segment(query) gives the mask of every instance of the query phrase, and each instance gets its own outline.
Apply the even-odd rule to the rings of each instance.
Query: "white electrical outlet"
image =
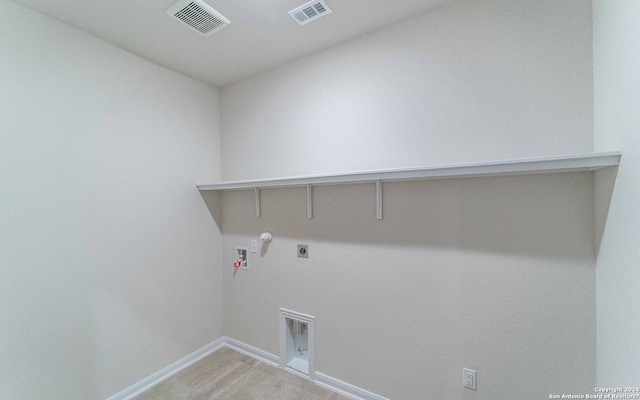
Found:
[[[250,249],[251,253],[257,253],[258,251],[257,240],[250,240]]]
[[[476,371],[471,369],[463,368],[463,386],[470,389],[475,390],[477,389],[476,384],[477,386],[476,375]]]

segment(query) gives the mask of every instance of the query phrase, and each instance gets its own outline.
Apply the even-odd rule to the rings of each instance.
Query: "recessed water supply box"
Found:
[[[284,309],[280,309],[280,367],[309,379],[315,380],[315,346],[314,323],[315,317],[299,313]]]
[[[248,271],[250,270],[248,262],[248,247],[244,246],[236,246],[236,258],[234,262],[234,269],[238,269]]]

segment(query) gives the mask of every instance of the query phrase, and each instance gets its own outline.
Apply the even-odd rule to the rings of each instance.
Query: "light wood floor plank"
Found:
[[[285,371],[258,361],[228,348],[222,348],[134,398],[134,400],[349,400],[348,398],[321,387],[308,380]]]

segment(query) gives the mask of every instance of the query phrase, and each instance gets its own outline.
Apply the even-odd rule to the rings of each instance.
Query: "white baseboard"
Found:
[[[316,371],[315,376],[315,383],[318,385],[338,393],[355,400],[389,400],[389,399],[326,375]],[[276,367],[280,367],[280,357],[231,338],[225,336],[225,346],[233,349],[248,356]],[[294,371],[290,370],[288,371],[297,375],[302,375]]]
[[[320,386],[324,387],[328,389],[355,400],[389,400],[389,399],[355,386],[339,380],[319,372],[316,372],[315,376],[316,378],[315,383]]]
[[[257,348],[236,340],[228,337],[224,337],[225,346],[253,358],[263,362],[272,366],[279,367],[279,362],[280,358],[277,356]]]
[[[114,395],[106,400],[129,400],[155,385],[161,382],[219,349],[225,345],[224,337],[216,340],[206,345],[192,353],[171,364],[157,372]]]
[[[280,366],[280,357],[252,346],[228,337],[222,337],[173,363],[159,371],[112,396],[105,400],[129,400],[155,385],[161,382],[203,358],[223,347],[227,347],[272,366],[276,367]],[[388,399],[378,395],[319,372],[315,372],[315,381],[316,384],[355,400],[388,400]]]

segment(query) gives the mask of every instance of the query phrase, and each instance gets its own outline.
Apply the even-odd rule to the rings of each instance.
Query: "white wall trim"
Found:
[[[163,381],[187,367],[221,348],[225,345],[225,338],[223,337],[208,344],[188,355],[178,360],[155,373],[110,397],[106,400],[129,400],[155,385]]]
[[[110,397],[105,400],[129,400],[155,385],[167,379],[173,375],[223,347],[227,347],[272,366],[280,368],[280,357],[234,339],[227,337],[221,337],[190,354],[171,364],[157,372]],[[315,383],[320,386],[338,393],[355,400],[389,400],[383,397],[316,371],[315,376]]]
[[[316,378],[315,383],[320,386],[328,389],[355,400],[389,400],[389,399],[350,384],[329,376],[320,372],[316,372],[315,376]]]
[[[228,337],[224,337],[225,346],[253,358],[275,367],[279,367],[279,362],[280,358],[277,356],[252,346]]]
[[[316,371],[315,374],[315,383],[320,386],[338,393],[355,400],[389,400],[381,396],[324,374]],[[242,353],[248,356],[276,367],[280,368],[280,357],[234,339],[224,336],[225,346]],[[295,374],[294,370],[283,368],[288,371]],[[301,374],[296,374],[302,377],[307,378]]]

